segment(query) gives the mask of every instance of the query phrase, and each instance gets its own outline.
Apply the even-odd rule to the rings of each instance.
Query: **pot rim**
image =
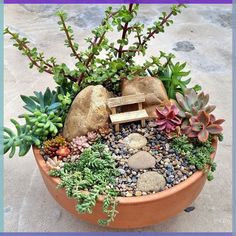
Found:
[[[199,170],[182,182],[168,189],[154,194],[151,194],[144,196],[120,197],[117,197],[119,204],[129,204],[127,205],[134,204],[147,203],[153,201],[159,200],[167,197],[183,190],[187,188],[195,182],[202,178],[205,174],[203,170]],[[35,146],[33,146],[33,152],[36,160],[42,172],[45,176],[47,176],[51,183],[57,186],[60,182],[60,178],[58,177],[52,177],[47,174],[49,170],[41,154],[40,155],[40,150]],[[217,147],[217,139],[213,139],[212,146],[215,148],[215,152],[211,154],[211,155],[212,160],[215,156]],[[104,198],[105,197],[101,195],[98,197],[98,201],[102,202]]]

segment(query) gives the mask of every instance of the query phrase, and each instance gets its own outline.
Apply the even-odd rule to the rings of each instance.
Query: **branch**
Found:
[[[60,18],[62,23],[63,29],[66,35],[68,42],[69,45],[75,57],[81,62],[82,62],[80,57],[75,48],[74,47],[71,37],[69,34],[68,30],[65,23],[64,18],[62,15],[59,15]]]
[[[19,39],[16,35],[17,34],[12,33],[12,32],[8,30],[4,33],[7,33],[12,36],[13,39],[18,43],[19,47],[19,49],[24,51],[25,53],[25,54],[31,62],[34,65],[40,69],[43,68],[36,62],[38,61],[35,61],[29,53],[31,50],[27,45],[26,41],[25,43]],[[48,67],[52,68],[52,66],[46,62],[41,58],[37,57],[39,61],[46,65]],[[48,69],[45,67],[44,66],[44,71],[50,74],[53,74],[52,70]]]
[[[128,31],[128,26],[129,22],[126,22],[124,26],[122,26],[123,31],[122,34],[122,39],[125,39],[127,31]],[[118,55],[119,58],[123,57],[122,56],[122,52],[123,46],[120,44]],[[129,9],[128,9],[130,13],[132,10],[133,4],[129,4]]]
[[[94,51],[93,53],[93,49],[96,45],[96,47],[100,46],[100,45],[102,42],[105,36],[106,32],[105,29],[103,33],[100,37],[96,36],[95,36],[91,46],[92,48],[91,52],[87,59],[85,63],[85,65],[87,68],[93,59],[95,55]],[[103,26],[105,25],[107,20],[108,20],[112,17],[118,13],[119,12],[113,12],[104,19],[101,24]],[[79,85],[81,82],[84,78],[84,73],[82,73],[78,79],[77,81]]]
[[[142,46],[152,37],[154,37],[154,35],[159,33],[160,31],[157,29],[156,29],[151,32],[149,34],[146,39],[142,40],[144,41],[137,47]],[[169,18],[173,15],[174,11],[172,10],[167,16],[163,18],[162,23],[161,21],[160,26],[162,26],[167,22]],[[183,6],[185,4],[178,4],[177,7]]]
[[[18,45],[14,45],[21,51],[21,49],[24,53],[24,55],[26,55],[32,64],[33,65],[40,69],[42,69],[41,62],[44,66],[43,67],[43,71],[48,73],[49,74],[53,75],[54,74],[53,70],[57,65],[53,62],[52,61],[53,65],[49,64],[47,60],[43,60],[42,55],[43,55],[42,53],[40,54],[41,56],[36,55],[36,59],[34,59],[30,53],[32,51],[27,45],[29,42],[24,39],[21,40],[18,35],[18,34],[13,33],[7,28],[6,27],[4,34],[8,34],[11,35],[13,40],[15,40]],[[67,78],[73,82],[77,82],[77,79],[69,75],[65,75],[64,73],[65,78]]]

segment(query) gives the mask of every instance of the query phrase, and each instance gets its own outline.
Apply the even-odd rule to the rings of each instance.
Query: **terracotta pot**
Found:
[[[206,176],[203,171],[196,171],[191,177],[177,185],[167,190],[155,194],[137,197],[119,197],[118,199],[119,203],[117,209],[119,213],[116,217],[114,222],[111,223],[108,227],[120,229],[135,228],[143,227],[157,224],[169,218],[174,216],[178,213],[183,211],[187,207],[194,201],[201,191],[206,181]],[[45,184],[48,190],[54,198],[61,206],[74,215],[79,218],[94,224],[97,224],[98,219],[103,219],[107,217],[102,211],[103,196],[100,196],[94,209],[92,214],[79,214],[76,210],[76,201],[67,197],[64,189],[57,189],[57,186],[60,180],[59,178],[53,178],[48,175],[48,169],[43,158],[40,154],[39,149],[33,147],[34,155]],[[213,144],[216,150],[217,147],[217,143],[216,140]],[[214,158],[215,154],[214,152],[211,157]]]

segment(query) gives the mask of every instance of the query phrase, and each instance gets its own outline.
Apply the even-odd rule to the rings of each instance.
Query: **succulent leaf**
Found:
[[[208,130],[204,128],[204,129],[201,130],[198,134],[198,139],[202,142],[206,142],[208,140],[209,134]]]

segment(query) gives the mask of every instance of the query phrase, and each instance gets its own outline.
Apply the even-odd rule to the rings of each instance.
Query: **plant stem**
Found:
[[[140,46],[142,46],[152,37],[154,37],[154,35],[159,33],[160,31],[157,29],[154,30],[148,34],[149,35],[145,38],[147,39],[144,39]],[[160,26],[163,26],[167,21],[173,14],[173,11],[171,11],[167,16],[163,18],[162,23],[161,21]],[[178,4],[178,7],[182,6],[184,4]]]
[[[18,43],[19,47],[22,51],[23,50],[25,54],[33,65],[40,69],[43,67],[34,59],[30,56],[30,52],[31,50],[27,45],[26,43],[25,43],[16,36],[17,35],[13,33],[8,29],[6,33],[12,36],[13,39]],[[56,65],[55,64],[51,65],[47,62],[41,58],[37,56],[37,60],[43,64],[44,64],[44,72],[45,72],[52,75],[54,74],[53,69]],[[67,75],[64,76],[73,82],[77,82],[77,79],[71,76]]]
[[[129,22],[126,22],[124,26],[122,27],[123,29],[122,36],[122,40],[126,38],[126,34],[128,30],[128,26]],[[118,53],[118,57],[121,58],[122,57],[123,49],[122,51],[123,47],[121,43],[119,49]],[[134,4],[129,4],[129,12],[131,13],[133,5]]]
[[[80,57],[78,53],[76,51],[74,47],[70,36],[65,23],[63,16],[60,15],[60,17],[64,31],[66,35],[68,42],[69,45],[75,57],[81,62],[82,62]]]
[[[92,49],[96,46],[97,47],[101,44],[104,38],[107,31],[104,31],[102,35],[100,36],[101,37],[95,36],[91,46],[92,46]],[[85,65],[87,68],[92,61],[94,57],[95,53],[93,52],[91,52],[87,59],[85,63]],[[119,12],[114,12],[112,13],[106,18],[102,21],[101,25],[104,26],[106,23],[106,21],[118,13]],[[79,85],[84,78],[84,74],[83,72],[77,80],[77,81]],[[98,40],[99,38],[99,42]],[[90,50],[92,51],[94,50]]]

